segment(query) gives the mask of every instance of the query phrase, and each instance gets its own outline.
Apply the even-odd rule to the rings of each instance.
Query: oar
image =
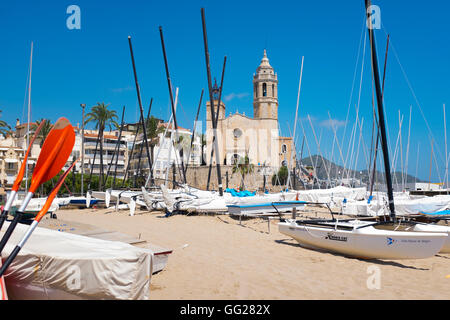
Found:
[[[18,211],[9,226],[0,242],[0,254],[18,222],[21,218],[30,200],[39,186],[57,175],[65,164],[73,148],[75,141],[75,134],[73,128],[70,123],[66,118],[60,118],[55,124],[46,139],[43,145],[32,176],[30,188]]]
[[[69,168],[63,175],[61,175],[56,185],[51,192],[48,197],[44,205],[37,215],[25,234],[20,242],[16,246],[0,269],[0,278],[4,273],[5,271],[15,258],[28,239],[31,235],[42,218],[48,211],[53,201],[64,181],[75,164],[79,159],[75,160]]]
[[[9,196],[3,210],[2,211],[0,217],[0,231],[8,215],[8,213],[16,196],[18,190],[23,179],[27,163],[28,156],[34,142],[45,122],[45,120],[43,120],[35,131],[34,135],[29,143],[25,156],[23,160],[17,176],[12,188]]]

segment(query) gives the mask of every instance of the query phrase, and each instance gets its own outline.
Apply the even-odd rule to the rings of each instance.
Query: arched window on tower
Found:
[[[275,97],[275,86],[276,85],[272,84],[272,97]]]
[[[267,84],[265,83],[263,83],[263,97],[266,97],[267,95]]]

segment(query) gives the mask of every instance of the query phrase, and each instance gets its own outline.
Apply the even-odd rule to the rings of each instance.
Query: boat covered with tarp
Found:
[[[9,299],[46,299],[56,300],[71,299],[120,299],[126,300],[149,299],[154,254],[152,250],[133,246],[129,244],[117,241],[109,241],[37,227],[26,244],[6,271],[4,275]],[[6,260],[27,229],[28,225],[18,224],[2,253],[2,260]]]

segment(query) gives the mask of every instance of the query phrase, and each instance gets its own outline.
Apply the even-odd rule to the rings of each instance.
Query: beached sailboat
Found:
[[[421,228],[411,221],[405,228],[400,228],[400,223],[397,223],[394,202],[394,198],[390,170],[382,96],[378,69],[378,65],[373,28],[370,13],[370,0],[365,0],[366,11],[372,55],[372,67],[375,84],[378,109],[378,118],[383,152],[390,213],[389,222],[364,222],[356,220],[338,221],[337,219],[316,221],[305,221],[287,220],[278,224],[280,232],[293,238],[306,247],[323,249],[333,252],[354,257],[376,259],[418,259],[431,257],[438,253],[443,247],[448,238],[448,234],[443,232],[415,232],[411,229]]]
[[[279,231],[297,240],[302,246],[315,249],[324,249],[329,251],[364,259],[415,259],[428,258],[440,252],[444,244],[448,237],[446,233],[438,232],[434,233],[410,229],[406,228],[401,231],[398,229],[390,230],[394,225],[388,223],[383,225],[377,222],[366,222],[357,220],[337,221],[303,221],[287,220],[289,221],[279,223]]]

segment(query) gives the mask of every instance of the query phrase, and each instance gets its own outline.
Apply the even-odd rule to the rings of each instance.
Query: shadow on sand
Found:
[[[389,260],[371,259],[367,259],[347,256],[345,255],[332,252],[323,249],[315,248],[310,248],[303,246],[298,243],[294,243],[292,239],[282,239],[280,240],[275,240],[276,243],[278,243],[295,247],[300,247],[300,248],[312,251],[319,252],[326,254],[328,254],[339,257],[343,257],[347,259],[357,260],[368,263],[382,265],[392,266],[401,268],[406,269],[412,269],[422,271],[427,271],[431,269],[425,268],[421,268],[413,266],[409,266],[395,261]],[[437,255],[439,257],[450,259],[449,257]]]

